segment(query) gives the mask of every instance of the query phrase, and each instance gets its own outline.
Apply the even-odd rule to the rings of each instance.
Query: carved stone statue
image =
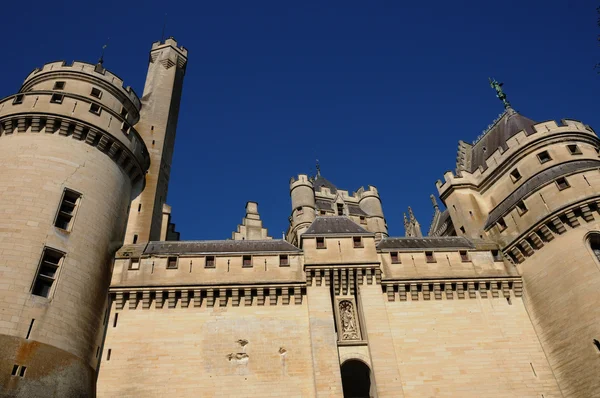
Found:
[[[503,83],[496,81],[495,79],[489,78],[490,86],[497,92],[496,96],[503,102],[505,109],[509,108],[510,104],[507,99],[505,94],[502,89]]]
[[[341,323],[341,330],[342,340],[359,340],[360,338],[357,327],[352,302],[345,300],[339,303],[339,311]]]

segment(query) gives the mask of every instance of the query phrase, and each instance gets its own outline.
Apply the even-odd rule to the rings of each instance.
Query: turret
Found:
[[[0,331],[0,395],[15,397],[43,396],[78,397],[95,397],[96,372],[100,357],[112,256],[123,240],[130,201],[141,191],[144,177],[149,165],[149,155],[144,143],[134,127],[139,117],[140,101],[134,92],[100,64],[53,62],[33,71],[26,79],[19,93],[0,100],[0,214],[1,269],[0,299],[3,303]]]
[[[290,181],[290,193],[292,205],[292,212],[290,216],[290,225],[287,236],[287,240],[293,244],[297,244],[299,240],[299,236],[303,233],[314,220],[316,216],[315,194],[313,188],[313,184],[307,175],[300,174],[297,179],[292,178]]]
[[[148,71],[142,98],[142,105],[139,122],[136,127],[146,144],[150,153],[151,164],[145,179],[145,189],[139,196],[134,199],[129,217],[125,243],[137,243],[160,240],[163,220],[163,205],[166,203],[179,109],[188,54],[187,50],[178,44],[172,37],[162,42],[155,42],[150,52]]]
[[[384,237],[388,237],[387,225],[385,220],[380,197],[376,187],[369,185],[367,190],[363,190],[359,191],[360,195],[359,206],[369,217],[367,219],[367,229],[376,234],[376,240],[380,240]]]

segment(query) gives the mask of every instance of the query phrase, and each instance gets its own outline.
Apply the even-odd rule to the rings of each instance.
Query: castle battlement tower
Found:
[[[142,99],[142,106],[139,123],[135,126],[146,144],[150,154],[151,164],[145,179],[145,187],[143,192],[133,201],[128,223],[125,242],[130,243],[146,242],[152,240],[167,239],[161,235],[163,215],[163,207],[166,203],[179,109],[187,60],[187,50],[178,44],[172,37],[162,42],[153,43],[150,53],[149,66]]]
[[[0,100],[0,215],[0,316],[0,396],[32,396],[95,397],[96,371],[99,359],[103,325],[106,321],[106,299],[111,273],[112,257],[123,241],[130,199],[139,194],[150,160],[144,141],[133,127],[139,120],[140,101],[132,89],[123,87],[123,81],[99,64],[53,62],[35,70],[28,76],[18,93]]]
[[[598,353],[595,345],[600,332],[598,302],[600,298],[600,218],[600,163],[599,156],[600,140],[591,128],[578,121],[564,120],[561,125],[553,121],[537,123],[508,108],[474,144],[460,143],[456,173],[449,172],[437,184],[440,197],[446,205],[452,226],[448,230],[469,238],[489,239],[497,243],[523,277],[525,290],[524,300],[545,352],[565,396],[594,396],[600,387]]]

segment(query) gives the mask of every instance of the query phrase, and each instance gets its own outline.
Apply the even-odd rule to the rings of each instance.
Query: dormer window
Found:
[[[366,217],[364,216],[360,216],[360,224],[367,224]]]
[[[344,214],[344,205],[342,204],[337,204],[337,215],[339,216],[343,216]]]
[[[549,151],[544,151],[537,154],[538,160],[539,160],[541,164],[545,163],[551,160],[553,160],[548,152]]]
[[[317,237],[316,240],[316,248],[319,249],[325,249],[325,241],[324,237]]]

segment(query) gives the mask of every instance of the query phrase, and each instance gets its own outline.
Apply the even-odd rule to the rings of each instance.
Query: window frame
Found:
[[[253,266],[253,256],[251,255],[243,255],[242,258],[242,267],[245,268],[252,268]]]
[[[317,237],[315,238],[316,244],[316,248],[319,249],[325,249],[327,248],[326,241],[324,237]]]
[[[55,81],[53,88],[53,90],[64,90],[64,89],[66,86],[66,82],[64,81]],[[59,88],[59,86],[61,83],[62,85]]]
[[[437,263],[436,257],[434,251],[425,251],[426,262],[429,263]]]
[[[401,261],[400,257],[399,252],[395,251],[396,252],[390,252],[390,258],[391,264],[400,264],[401,262]]]
[[[541,165],[548,162],[552,160],[552,156],[550,155],[549,151],[545,150],[543,151],[536,154],[538,155],[536,155]],[[547,157],[547,158],[544,157],[548,156]],[[544,158],[541,157],[543,156]]]
[[[279,266],[282,267],[288,267],[290,266],[289,255],[285,254],[280,254],[279,257]]]
[[[520,180],[521,180],[522,176],[517,167],[510,172],[510,177],[513,183],[515,183]]]
[[[583,153],[577,144],[567,144],[566,146],[568,150],[571,155],[580,155]]]
[[[354,236],[352,237],[353,243],[353,248],[364,248],[364,244],[362,236]]]
[[[56,93],[51,94],[50,103],[58,104],[62,104],[64,100],[64,94]]]
[[[461,262],[465,263],[466,262],[471,262],[470,255],[469,257],[469,252],[466,250],[459,250],[459,254],[461,259]]]
[[[529,209],[528,208],[522,199],[518,202],[517,202],[515,206],[519,215],[523,215],[528,212]]]
[[[562,191],[571,187],[571,186],[567,179],[563,176],[564,177],[559,177],[554,180],[555,183],[559,191]],[[561,185],[559,181],[564,182],[565,186],[560,187],[562,186]]]
[[[89,112],[98,116],[102,113],[102,106],[96,103],[92,102],[90,105],[89,110]],[[97,107],[97,110],[93,110],[94,107]]]
[[[90,96],[95,98],[100,99],[102,98],[102,94],[103,94],[102,90],[101,90],[96,87],[92,87],[91,91],[90,92]],[[99,93],[96,95],[94,94],[96,89],[97,92]]]
[[[128,270],[134,270],[136,271],[140,269],[141,261],[142,260],[138,257],[133,257],[129,259],[129,263]],[[137,264],[137,267],[134,267],[134,264]]]
[[[16,105],[23,104],[25,95],[21,93],[22,94],[16,94],[12,102],[12,105]]]
[[[205,262],[204,267],[207,268],[216,268],[216,259],[214,255],[209,255],[211,256],[205,256]]]
[[[55,228],[57,228],[65,232],[71,232],[73,229],[74,223],[83,198],[83,194],[67,187],[66,186],[63,190],[55,216],[53,224]],[[72,203],[73,209],[70,215],[69,213],[62,211],[65,200],[67,194],[71,194],[78,197],[74,202],[71,201],[67,202],[70,206]],[[70,217],[67,224],[67,228],[57,225],[60,217]]]
[[[30,294],[44,298],[49,299],[53,296],[60,273],[66,257],[66,253],[62,251],[49,246],[44,246],[40,258],[34,279],[30,289]],[[41,285],[48,285],[49,281],[49,287],[46,295],[34,293],[39,280]],[[42,268],[46,262],[50,267],[54,267],[54,272],[52,275],[42,274]],[[59,261],[55,263],[45,260],[47,252],[59,256]]]
[[[504,221],[504,217],[500,217],[496,223],[500,232],[501,232],[507,229],[508,227],[505,220]]]
[[[179,256],[168,256],[167,259],[166,269],[178,269]],[[175,264],[173,267],[172,263],[172,259],[175,259]]]

